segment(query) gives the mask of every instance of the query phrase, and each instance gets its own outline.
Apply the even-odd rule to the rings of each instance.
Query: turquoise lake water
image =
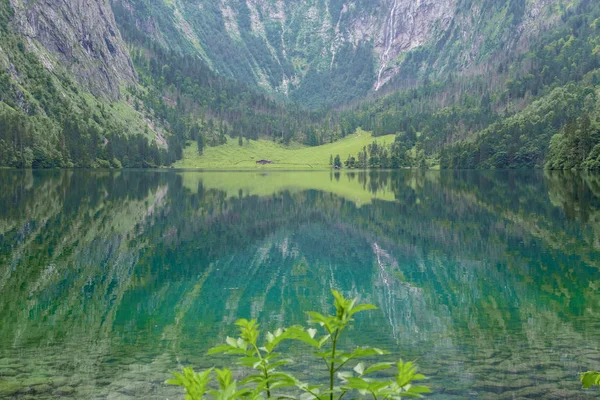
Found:
[[[332,287],[380,307],[359,317],[344,345],[374,345],[389,350],[395,359],[416,360],[438,399],[600,399],[600,390],[581,390],[579,372],[600,368],[600,176],[535,172],[316,172],[233,173],[169,171],[0,171],[0,399],[184,399],[180,389],[164,385],[171,372],[189,364],[199,368],[222,365],[223,359],[206,356],[206,351],[234,333],[236,318],[257,318],[265,330],[305,322],[305,310],[330,311]],[[321,366],[312,364],[302,345],[289,349],[295,362],[294,373],[305,378],[322,374]]]

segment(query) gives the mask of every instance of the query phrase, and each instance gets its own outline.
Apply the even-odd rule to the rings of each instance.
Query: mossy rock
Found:
[[[23,389],[23,385],[19,382],[15,380],[5,380],[3,379],[1,384],[0,385],[0,398],[13,396],[19,393]]]
[[[491,393],[502,394],[511,391],[515,391],[535,385],[532,381],[528,379],[516,379],[518,380],[496,381],[483,381],[474,385],[472,389],[476,391],[491,392]]]
[[[19,373],[18,371],[12,368],[0,368],[0,377],[14,377],[18,375]]]
[[[53,387],[48,384],[42,384],[33,387],[33,391],[37,394],[50,393],[53,391]]]
[[[75,389],[73,387],[69,386],[61,386],[54,391],[54,395],[61,396],[67,396],[72,395],[75,391]]]

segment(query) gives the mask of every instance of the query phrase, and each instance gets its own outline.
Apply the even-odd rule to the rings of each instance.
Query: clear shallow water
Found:
[[[0,171],[0,398],[152,399],[183,398],[179,390],[162,384],[180,365],[210,366],[221,361],[204,356],[207,349],[235,331],[231,324],[239,317],[258,318],[266,329],[304,322],[303,310],[327,310],[332,286],[381,308],[358,319],[348,345],[373,344],[390,350],[398,357],[417,360],[435,392],[433,399],[600,398],[599,391],[581,391],[577,373],[600,368],[600,177],[536,172],[400,172],[333,174],[328,172],[212,173],[166,171],[93,172],[79,171],[26,172]],[[296,349],[297,374],[310,374],[305,355]]]

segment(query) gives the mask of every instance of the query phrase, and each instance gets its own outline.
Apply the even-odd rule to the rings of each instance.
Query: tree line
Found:
[[[389,169],[414,168],[425,169],[429,167],[428,161],[423,150],[418,143],[414,150],[401,136],[397,136],[393,143],[386,145],[375,140],[356,154],[349,154],[343,162],[339,154],[334,157],[331,154],[329,164],[335,168],[362,169]]]

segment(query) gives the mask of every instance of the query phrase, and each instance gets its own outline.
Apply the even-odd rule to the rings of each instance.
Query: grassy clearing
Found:
[[[355,134],[333,143],[315,147],[307,147],[296,144],[285,146],[268,140],[248,141],[244,140],[243,146],[239,146],[237,139],[230,138],[227,144],[215,147],[206,148],[203,155],[198,155],[195,143],[190,143],[184,151],[184,158],[173,165],[176,168],[188,168],[214,170],[259,170],[286,169],[290,170],[305,169],[326,169],[330,168],[329,164],[330,156],[339,154],[343,162],[350,154],[355,155],[365,147],[376,140],[380,143],[388,144],[394,142],[395,136],[391,135],[375,138],[368,132],[360,130]],[[256,161],[263,159],[272,160],[275,164],[262,166],[256,164]]]
[[[105,105],[107,113],[110,113],[112,119],[116,120],[126,128],[126,132],[130,134],[144,134],[148,125],[148,121],[144,119],[143,113],[134,109],[133,105],[123,100],[121,100]],[[97,112],[101,112],[98,110],[101,105],[95,97],[88,92],[81,91],[81,97],[83,97],[90,108],[96,108]],[[152,141],[156,139],[156,134],[151,128],[147,132],[147,138]],[[122,93],[126,93],[127,88],[121,87]]]

